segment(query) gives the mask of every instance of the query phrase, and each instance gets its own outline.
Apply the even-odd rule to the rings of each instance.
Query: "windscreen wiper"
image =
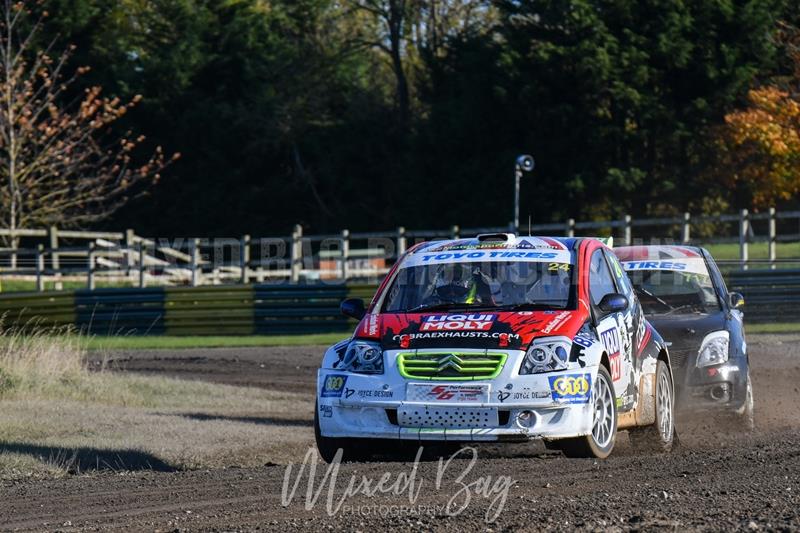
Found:
[[[673,310],[673,306],[671,305],[661,298],[652,293],[646,289],[639,287],[635,288],[637,293],[642,294],[646,296],[652,300],[662,305],[669,310]]]
[[[694,312],[698,314],[703,314],[703,312],[698,309],[699,306],[695,304],[687,304],[672,308],[668,311],[660,314],[663,315],[667,315],[675,313],[690,308],[694,309]]]
[[[483,304],[468,304],[449,302],[443,303],[429,305],[421,305],[402,311],[404,313],[416,313],[434,311],[450,311],[462,309],[468,309],[472,310],[477,309],[496,309],[496,307]]]
[[[500,306],[499,309],[505,311],[517,311],[550,310],[562,310],[566,308],[563,306],[559,306],[550,304],[530,302],[524,302],[526,303],[512,304],[513,305]]]

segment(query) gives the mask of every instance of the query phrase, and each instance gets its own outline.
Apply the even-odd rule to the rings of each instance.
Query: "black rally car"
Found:
[[[621,247],[613,249],[633,283],[646,316],[667,343],[673,368],[677,400],[676,407],[685,411],[726,412],[732,414],[742,429],[749,430],[753,425],[753,398],[742,313],[740,309],[745,303],[741,294],[728,292],[717,265],[707,250],[697,247],[670,245]]]

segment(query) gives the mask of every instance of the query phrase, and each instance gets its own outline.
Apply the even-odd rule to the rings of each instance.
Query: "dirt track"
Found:
[[[399,495],[379,493],[370,498],[361,494],[343,499],[352,475],[378,481],[385,472],[391,475],[386,485],[396,482],[398,474],[412,475],[411,463],[382,463],[340,466],[331,505],[343,504],[338,513],[327,512],[327,485],[313,509],[304,509],[307,476],[300,482],[293,501],[285,507],[280,504],[286,466],[170,473],[140,472],[102,473],[49,481],[5,483],[0,486],[0,518],[5,529],[92,529],[181,530],[324,529],[381,530],[390,526],[405,529],[455,529],[656,530],[800,529],[800,357],[800,336],[749,336],[755,390],[757,430],[752,436],[727,435],[701,421],[680,426],[683,447],[671,455],[634,455],[621,433],[619,447],[608,461],[570,460],[546,452],[538,445],[478,449],[480,459],[462,480],[469,490],[457,482],[457,476],[469,468],[468,460],[453,461],[443,474],[440,490],[436,490],[438,463],[423,461],[415,475],[417,498],[410,504],[409,490],[398,490]],[[121,370],[167,373],[193,379],[208,379],[288,390],[313,391],[313,371],[320,355],[319,348],[249,349],[116,353],[111,365]],[[451,498],[458,507],[469,494],[470,504],[456,516],[448,516],[446,507]],[[507,475],[514,481],[501,508],[505,479]],[[485,523],[486,513],[502,508],[495,523]],[[491,495],[480,495],[478,483],[489,483]],[[320,465],[315,479],[320,483],[325,468]]]

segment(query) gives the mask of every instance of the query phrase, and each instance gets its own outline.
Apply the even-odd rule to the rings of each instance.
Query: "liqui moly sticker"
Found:
[[[498,316],[494,314],[442,314],[438,315],[425,316],[420,327],[420,331],[489,331]]]

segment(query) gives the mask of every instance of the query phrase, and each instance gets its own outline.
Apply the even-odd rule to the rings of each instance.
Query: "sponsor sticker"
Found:
[[[543,333],[547,334],[551,333],[555,329],[557,328],[572,314],[568,311],[562,311],[553,318],[543,329]]]
[[[503,403],[507,401],[513,402],[517,402],[538,399],[549,399],[553,396],[550,391],[535,391],[526,389],[521,391],[506,391],[502,390],[498,392],[496,396],[499,402]]]
[[[452,315],[434,315],[424,317],[420,329],[422,331],[462,331],[466,330],[485,331],[490,330],[497,316],[493,314],[454,314]]]
[[[565,403],[580,404],[589,402],[591,390],[591,374],[573,374],[553,377],[548,377],[550,385],[553,399]]]
[[[442,264],[472,262],[505,262],[509,261],[522,262],[571,263],[571,255],[569,251],[544,249],[540,250],[522,249],[458,251],[429,252],[421,251],[414,254],[401,264],[401,268],[406,268],[429,264]]]
[[[412,401],[435,402],[487,402],[489,398],[489,384],[474,385],[460,384],[438,384],[440,385],[409,383],[407,391],[407,400]]]
[[[378,399],[389,399],[393,398],[393,391],[389,390],[375,389],[371,390],[367,389],[357,389],[345,388],[344,397],[345,399],[353,397],[361,399],[369,398]]]
[[[329,374],[325,376],[322,390],[320,396],[323,397],[341,397],[348,377],[347,375],[333,374]]]
[[[600,332],[601,340],[608,354],[611,369],[612,381],[618,381],[621,377],[620,339],[616,328],[612,328]]]
[[[623,268],[627,271],[640,271],[653,270],[676,271],[691,273],[696,274],[709,275],[703,258],[688,258],[677,260],[652,260],[626,261],[622,262]]]
[[[521,338],[520,334],[485,331],[476,331],[437,331],[418,333],[412,333],[401,335],[394,335],[393,340],[400,343],[402,347],[407,347],[411,340],[444,339],[462,338],[481,339],[502,339],[504,335],[507,341],[516,340]],[[403,346],[404,341],[407,345]]]

